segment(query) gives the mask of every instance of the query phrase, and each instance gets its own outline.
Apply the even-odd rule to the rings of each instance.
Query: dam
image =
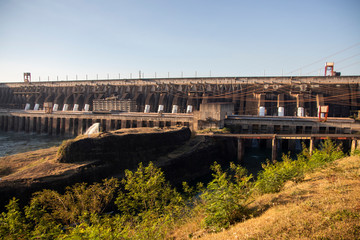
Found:
[[[0,83],[0,130],[5,131],[45,133],[51,135],[75,136],[84,133],[90,125],[98,121],[105,132],[122,128],[186,126],[194,130],[210,127],[230,127],[238,133],[251,134],[269,133],[288,134],[353,134],[360,130],[355,119],[358,115],[360,99],[360,76],[328,76],[316,77],[312,76],[296,77],[220,77],[198,78],[121,79],[105,80],[49,81],[37,82],[26,81],[19,83]],[[50,111],[45,111],[47,103],[51,104]],[[326,112],[322,112],[323,107],[326,107]]]

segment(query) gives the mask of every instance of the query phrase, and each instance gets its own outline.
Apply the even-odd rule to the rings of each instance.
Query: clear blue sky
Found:
[[[197,71],[197,77],[220,76],[323,75],[325,62],[335,61],[335,69],[345,75],[360,75],[360,1],[356,0],[285,0],[281,1],[273,0],[183,0],[179,1],[171,0],[58,0],[0,0],[0,82],[22,82],[23,72],[31,72],[33,81],[53,80],[66,78],[75,79],[77,74],[79,79],[96,79],[97,73],[99,79],[118,78],[120,72],[121,78],[138,77],[140,69],[146,78],[157,77],[179,77],[193,77]]]

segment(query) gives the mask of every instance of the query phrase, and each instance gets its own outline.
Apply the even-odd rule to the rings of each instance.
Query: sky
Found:
[[[31,72],[32,81],[135,78],[198,77],[295,76],[323,76],[326,62],[335,62],[335,70],[344,75],[360,75],[360,0],[232,0],[103,0],[0,0],[0,82],[23,82],[23,72]]]

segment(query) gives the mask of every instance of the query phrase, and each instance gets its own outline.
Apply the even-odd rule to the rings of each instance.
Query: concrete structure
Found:
[[[122,128],[137,127],[163,127],[177,125],[188,126],[194,130],[212,127],[221,128],[225,126],[240,134],[350,134],[360,131],[358,125],[353,119],[343,118],[356,114],[360,107],[360,76],[333,77],[257,77],[197,78],[102,80],[98,81],[76,81],[9,83],[0,83],[0,103],[2,110],[0,114],[0,130],[45,133],[56,135],[75,135],[82,134],[92,123],[97,122],[101,123],[102,129],[108,131]],[[93,114],[92,109],[96,110],[98,105],[101,109],[127,110],[128,112],[113,114]],[[322,106],[328,106],[328,121],[319,123],[319,116]]]
[[[229,102],[234,104],[234,114],[241,115],[284,116],[318,116],[318,106],[329,105],[329,117],[347,117],[354,114],[359,109],[360,97],[359,90],[360,76],[326,76],[322,77],[234,77],[190,78],[138,79],[110,80],[29,82],[25,83],[0,83],[0,107],[13,109],[42,110],[45,102],[53,102],[55,111],[71,111],[75,110],[84,111],[93,111],[93,100],[99,100],[114,96],[121,100],[133,100],[136,104],[136,112],[154,113],[160,111],[166,113],[190,113],[199,110],[201,103]]]
[[[161,114],[151,113],[147,114],[139,113],[98,114],[95,114],[83,112],[76,112],[72,111],[68,112],[59,112],[47,113],[33,110],[31,111],[0,111],[0,130],[5,131],[9,131],[33,133],[40,133],[52,135],[75,136],[85,133],[88,128],[95,122],[99,122],[103,131],[109,131],[124,128],[149,127],[187,126],[192,128],[192,115],[180,114]]]

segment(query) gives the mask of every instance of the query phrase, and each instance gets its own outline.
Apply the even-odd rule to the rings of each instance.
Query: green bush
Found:
[[[262,165],[263,170],[259,173],[255,185],[257,190],[262,194],[266,193],[270,193],[279,192],[284,186],[285,182],[290,181],[298,182],[303,180],[305,173],[319,167],[323,166],[328,163],[340,158],[344,157],[344,153],[341,150],[341,145],[334,144],[331,140],[328,139],[321,143],[319,149],[314,149],[314,150],[311,156],[309,150],[303,144],[303,151],[297,156],[297,160],[293,160],[287,155],[282,155],[282,161],[278,162],[272,162],[267,161],[267,163]]]
[[[170,229],[175,220],[179,218],[183,212],[184,206],[184,200],[178,192],[166,181],[163,173],[160,169],[155,167],[151,162],[146,168],[140,163],[137,171],[133,172],[126,170],[125,173],[125,177],[121,182],[123,185],[124,190],[119,192],[119,194],[115,202],[121,212],[121,215],[125,217],[128,223],[131,223],[130,227],[133,231],[133,239],[159,239],[166,235],[166,230]]]
[[[30,202],[30,206],[26,208],[27,214],[33,216],[36,223],[40,223],[44,219],[47,221],[51,219],[59,223],[66,225],[82,222],[89,218],[91,214],[101,214],[112,200],[119,184],[117,179],[112,178],[103,180],[103,183],[95,183],[91,185],[87,185],[86,183],[79,183],[67,188],[66,192],[62,195],[55,191],[46,189],[40,192],[35,193]]]
[[[206,189],[201,196],[205,213],[204,223],[205,227],[211,230],[216,231],[229,227],[229,225],[237,221],[242,220],[247,217],[247,206],[249,203],[249,197],[251,193],[251,187],[250,180],[253,175],[247,176],[246,174],[246,170],[240,166],[231,163],[229,172],[222,171],[221,166],[215,162],[212,167],[214,179],[208,184]]]
[[[308,157],[307,167],[309,171],[310,170],[326,165],[328,163],[341,158],[345,156],[343,152],[342,151],[342,146],[341,144],[337,145],[332,141],[328,139],[324,140],[326,141],[321,142],[319,149],[315,149],[310,157]]]
[[[2,212],[0,216],[0,238],[3,239],[26,239],[28,235],[29,227],[24,216],[23,215],[18,205],[18,199],[13,198],[13,199],[9,201],[9,203],[6,207],[7,212]]]
[[[300,160],[293,160],[287,155],[282,155],[282,162],[273,162],[267,161],[267,163],[262,165],[263,170],[258,174],[257,180],[255,185],[257,190],[261,193],[270,193],[279,192],[282,188],[284,186],[285,182],[290,180],[296,182],[302,181],[304,177],[305,167],[305,162]]]

